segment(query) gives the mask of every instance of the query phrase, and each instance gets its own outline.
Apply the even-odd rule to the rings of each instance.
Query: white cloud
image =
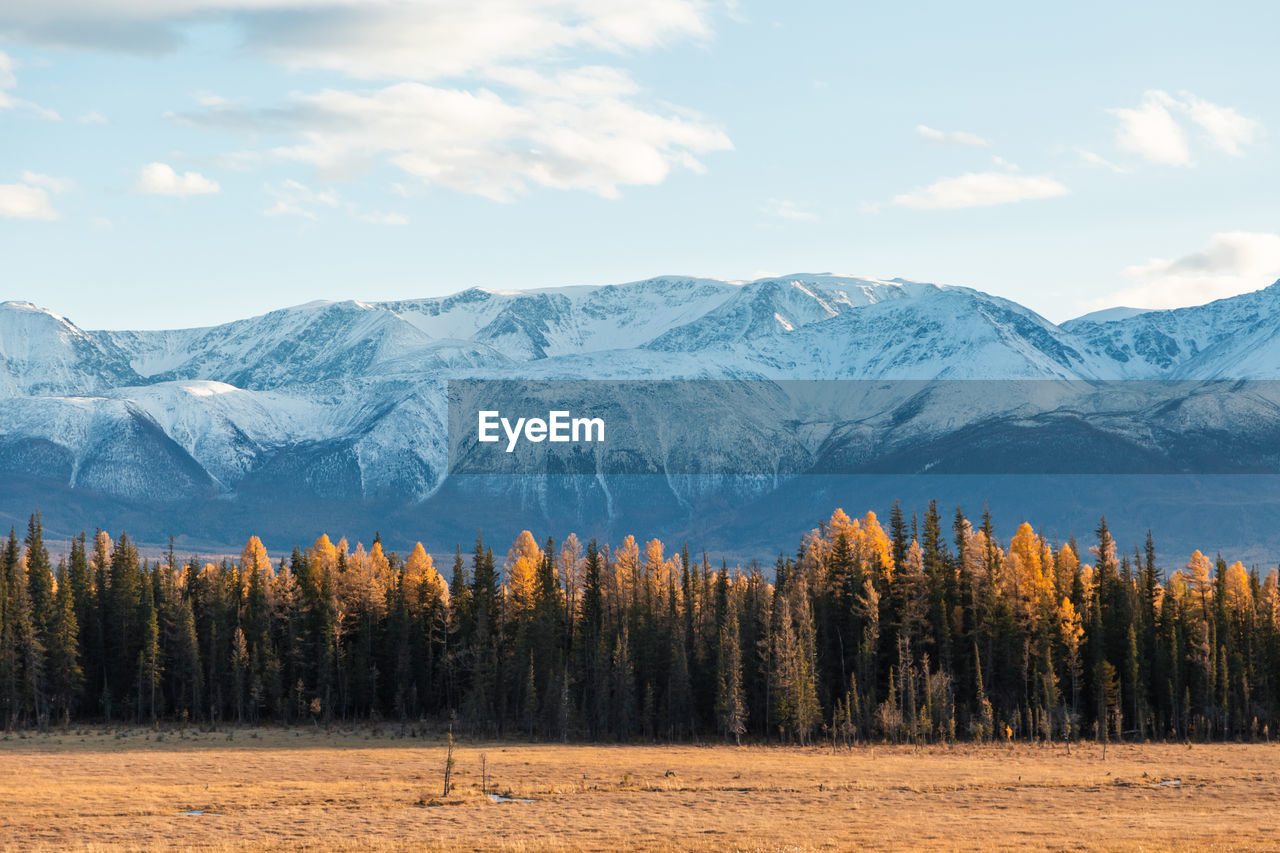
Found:
[[[262,212],[267,216],[297,216],[311,220],[318,219],[316,208],[337,208],[342,204],[337,194],[331,190],[315,190],[295,180],[287,180],[278,184],[265,186],[266,191],[273,199],[273,205]]]
[[[298,134],[300,143],[275,149],[276,156],[308,163],[332,178],[364,171],[384,161],[425,182],[506,202],[533,185],[559,189],[584,189],[606,197],[618,197],[622,185],[660,184],[674,167],[703,170],[695,155],[732,148],[726,134],[691,114],[673,108],[662,114],[638,105],[628,97],[638,89],[627,75],[614,69],[590,68],[548,76],[526,70],[504,72],[506,81],[520,90],[506,98],[487,88],[471,91],[404,82],[368,92],[329,90],[297,97],[292,108],[273,111],[268,119]],[[219,112],[187,117],[188,122],[251,124],[258,119],[252,114]]]
[[[649,95],[623,69],[583,64],[583,54],[595,63],[684,40],[707,41],[717,4],[704,0],[175,0],[44,0],[0,9],[0,28],[35,41],[149,52],[178,49],[190,24],[216,21],[235,29],[251,51],[291,69],[322,69],[380,83],[378,88],[355,90],[332,89],[295,95],[290,103],[254,112],[207,93],[196,93],[202,105],[196,114],[174,117],[188,124],[294,135],[275,150],[279,156],[312,164],[331,181],[387,162],[426,183],[507,201],[532,186],[585,190],[613,198],[622,186],[658,184],[678,167],[701,171],[700,155],[733,147],[723,131],[704,119]]]
[[[25,169],[21,175],[22,182],[30,186],[39,187],[55,194],[65,193],[73,189],[75,185],[71,179],[54,177],[30,171]]]
[[[194,171],[189,171],[179,174],[169,165],[159,162],[153,162],[143,167],[139,172],[135,186],[135,190],[142,193],[183,197],[194,195],[215,194],[220,192],[220,187],[217,182]]]
[[[1258,121],[1242,116],[1232,108],[1220,106],[1201,99],[1190,93],[1183,92],[1180,104],[1191,120],[1203,130],[1214,147],[1234,156],[1242,156],[1241,146],[1252,144],[1260,133],[1261,125]]]
[[[778,217],[795,221],[810,222],[820,219],[817,214],[801,209],[792,201],[776,199],[770,199],[767,205],[763,208],[765,212]]]
[[[921,124],[916,126],[915,131],[924,139],[935,142],[949,143],[977,147],[989,147],[991,143],[978,135],[962,131],[943,132]]]
[[[999,167],[1013,172],[1021,171],[1020,166],[995,154],[992,158],[994,164]]]
[[[1151,259],[1145,263],[1127,267],[1124,272],[1136,284],[1089,304],[1096,308],[1123,305],[1144,308],[1169,308],[1198,304],[1259,289],[1280,279],[1280,234],[1252,232],[1225,232],[1213,234],[1204,250],[1173,259]]]
[[[260,152],[248,150],[227,152],[210,157],[207,161],[218,168],[240,172],[248,172],[253,170],[261,164],[263,158]]]
[[[99,111],[94,110],[83,114],[78,117],[77,121],[83,124],[96,125],[105,124],[109,123],[107,117]]]
[[[1127,173],[1129,170],[1106,159],[1097,153],[1087,149],[1077,148],[1076,151],[1082,161],[1091,165],[1109,169],[1114,172],[1119,173]]]
[[[376,225],[403,226],[408,224],[408,219],[402,214],[394,212],[362,211],[359,205],[342,199],[337,192],[331,189],[318,190],[295,180],[286,180],[275,184],[268,184],[263,188],[273,200],[271,206],[262,211],[265,216],[295,216],[312,221],[318,221],[320,212],[324,210],[341,210],[357,220]]]
[[[469,74],[489,66],[561,54],[572,49],[612,52],[653,48],[681,38],[710,38],[712,5],[704,0],[500,0],[371,2],[367,0],[167,0],[163,4],[146,0],[44,0],[5,4],[0,10],[0,29],[36,42],[152,53],[176,50],[185,42],[183,28],[194,22],[222,21],[238,29],[249,48],[289,67],[327,69],[366,79],[432,79]]]
[[[1243,155],[1242,148],[1255,142],[1263,129],[1259,122],[1241,115],[1236,110],[1206,101],[1188,92],[1183,92],[1176,98],[1161,90],[1152,90],[1145,93],[1142,104],[1137,109],[1113,109],[1108,111],[1119,119],[1115,141],[1118,147],[1158,164],[1188,167],[1194,163],[1184,123],[1188,121],[1202,130],[1211,146],[1234,156]]]
[[[50,201],[48,191],[43,188],[25,184],[0,184],[0,217],[48,221],[56,220],[58,216]]]
[[[1119,148],[1136,154],[1152,162],[1168,165],[1186,166],[1191,164],[1192,158],[1184,130],[1168,110],[1177,102],[1164,92],[1156,90],[1145,93],[1142,105],[1136,109],[1121,108],[1108,110],[1119,119],[1116,138],[1116,143]]]
[[[51,202],[50,195],[67,192],[74,188],[74,182],[69,179],[52,177],[25,169],[20,176],[20,183],[0,185],[0,217],[23,219],[51,221],[59,218]]]
[[[29,101],[10,95],[7,90],[11,90],[17,88],[17,79],[14,72],[18,63],[5,53],[0,50],[0,109],[11,109],[28,112],[46,120],[57,121],[62,119],[56,111],[48,109]]]
[[[1050,198],[1069,194],[1069,189],[1054,179],[1046,176],[1024,176],[1006,173],[987,172],[967,174],[953,178],[944,179],[926,187],[895,196],[892,203],[901,206],[920,209],[955,209],[997,205],[1029,200]]]

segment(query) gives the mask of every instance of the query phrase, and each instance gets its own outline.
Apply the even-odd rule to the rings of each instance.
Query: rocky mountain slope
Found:
[[[668,535],[703,534],[727,544],[783,500],[791,513],[774,539],[785,544],[837,481],[808,489],[815,506],[795,502],[788,476],[760,479],[759,454],[775,452],[794,469],[822,459],[860,459],[841,504],[898,494],[911,499],[927,482],[919,478],[945,459],[953,473],[1020,473],[992,462],[1020,447],[1054,459],[1054,475],[1098,475],[1098,458],[1163,477],[1135,487],[1165,508],[1143,525],[1178,516],[1174,481],[1189,476],[1265,472],[1247,480],[1253,506],[1278,504],[1280,407],[1265,381],[1245,394],[1201,380],[1280,380],[1280,285],[1206,305],[1169,311],[1111,311],[1056,325],[1020,305],[968,288],[801,273],[743,284],[671,276],[619,285],[508,292],[474,288],[451,296],[383,303],[317,302],[213,327],[160,331],[90,331],[25,301],[0,303],[0,474],[7,478],[0,513],[18,519],[39,506],[57,529],[129,524],[146,538],[183,530],[206,542],[235,542],[256,531],[279,547],[352,522],[384,526],[392,537],[471,537],[481,508],[510,526],[544,524],[558,532],[631,529]],[[1071,385],[1046,414],[985,388],[979,397],[944,384],[921,396],[880,397],[864,419],[794,395],[771,417],[787,431],[735,441],[711,429],[703,451],[756,460],[737,478],[690,482],[670,445],[652,442],[635,447],[663,477],[555,480],[448,476],[445,383],[462,377],[551,379],[962,380],[1044,380]],[[1116,380],[1168,380],[1157,406],[1150,400],[1127,407]],[[1080,501],[1044,511],[1079,534],[1082,516],[1108,507]],[[973,503],[990,484],[945,479],[930,487]],[[1042,491],[1023,479],[1003,492],[1026,491],[1025,515],[1043,502]],[[735,405],[727,399],[697,401],[710,412]],[[1240,499],[1216,499],[1230,514],[1247,502]],[[1240,530],[1264,527],[1257,510]]]

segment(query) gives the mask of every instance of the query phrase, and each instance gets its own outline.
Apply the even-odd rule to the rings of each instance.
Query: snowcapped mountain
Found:
[[[1170,311],[1106,310],[1058,325],[1015,303],[964,287],[819,274],[798,274],[743,283],[670,276],[617,285],[520,291],[467,290],[450,296],[392,302],[315,302],[213,327],[160,331],[89,331],[27,302],[0,303],[0,471],[8,480],[0,513],[18,519],[37,506],[68,530],[119,522],[153,537],[195,525],[208,541],[237,542],[247,530],[282,543],[364,518],[387,529],[437,531],[451,542],[471,534],[475,506],[559,525],[658,525],[690,532],[739,498],[757,508],[719,517],[722,534],[774,501],[796,502],[782,479],[753,476],[694,482],[674,474],[641,484],[607,479],[566,485],[447,477],[446,382],[453,378],[1027,380],[1079,383],[1047,413],[990,393],[978,400],[957,385],[874,405],[856,422],[824,411],[822,401],[778,401],[786,436],[769,427],[729,448],[711,428],[701,449],[652,442],[634,449],[660,471],[675,471],[678,454],[714,453],[732,458],[857,459],[873,471],[888,458],[927,470],[962,446],[998,456],[1031,435],[1045,453],[1069,460],[1068,447],[1108,448],[1108,454],[1149,454],[1153,471],[1186,470],[1178,461],[1211,452],[1269,472],[1280,440],[1280,407],[1266,389],[1244,396],[1194,389],[1199,380],[1280,379],[1280,285],[1201,306]],[[1130,379],[1192,382],[1145,409],[1096,384]],[[732,404],[727,399],[697,401],[709,413]],[[829,481],[811,500],[828,500]],[[992,435],[1025,437],[1002,445]]]
[[[9,301],[0,303],[0,395],[7,397],[29,394],[77,393],[136,383],[138,378],[129,366],[128,355],[102,336],[85,332],[66,319],[29,302]]]
[[[1143,379],[1272,379],[1280,377],[1280,281],[1265,289],[1188,308],[1142,312],[1129,315],[1089,315],[1064,323],[1061,328],[1079,341],[1079,347],[1097,359],[1111,377]]]

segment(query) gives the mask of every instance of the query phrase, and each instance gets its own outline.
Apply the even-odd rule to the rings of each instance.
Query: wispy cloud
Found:
[[[44,189],[55,194],[70,192],[75,186],[75,182],[67,178],[61,178],[35,172],[28,170],[24,170],[21,175],[21,179],[24,184]]]
[[[917,134],[923,138],[932,142],[947,143],[976,147],[989,147],[991,142],[973,133],[961,131],[944,132],[921,124],[915,128]]]
[[[1144,308],[1169,308],[1198,304],[1259,289],[1280,279],[1280,234],[1252,232],[1221,232],[1213,235],[1204,249],[1171,259],[1153,258],[1144,263],[1127,267],[1124,272],[1135,284],[1088,304],[1092,309],[1122,305]]]
[[[1138,155],[1151,162],[1176,166],[1188,166],[1193,161],[1184,129],[1174,118],[1169,109],[1174,100],[1159,90],[1146,93],[1142,104],[1137,109],[1119,108],[1110,110],[1111,114],[1117,117],[1116,145],[1121,149]]]
[[[167,164],[160,162],[153,162],[145,166],[139,171],[134,190],[146,194],[182,197],[220,193],[221,189],[217,182],[194,171],[187,171],[180,174]]]
[[[1180,105],[1192,121],[1203,130],[1212,146],[1233,156],[1242,156],[1243,147],[1254,143],[1261,133],[1262,127],[1259,121],[1241,115],[1234,109],[1217,105],[1199,98],[1189,92],[1182,92]]]
[[[423,182],[506,202],[534,187],[586,190],[608,198],[618,197],[622,186],[659,184],[677,167],[701,171],[698,155],[733,148],[726,134],[687,110],[655,111],[633,102],[640,89],[623,71],[596,67],[545,75],[533,71],[503,72],[507,94],[484,89],[474,91],[407,82],[369,91],[328,90],[298,96],[286,107],[258,113],[227,106],[179,118],[189,125],[287,133],[297,137],[297,143],[274,148],[275,157],[308,163],[332,181],[385,163]]]
[[[893,200],[894,205],[919,209],[953,209],[991,206],[1066,195],[1070,191],[1062,184],[1049,176],[1026,176],[1001,172],[967,173],[966,175],[938,181],[928,186],[895,196]]]
[[[330,71],[362,81],[362,85],[298,93],[282,104],[253,111],[216,94],[197,91],[195,112],[173,117],[189,125],[256,133],[266,128],[286,138],[272,153],[314,166],[324,181],[336,181],[386,164],[426,184],[508,201],[534,187],[587,191],[612,199],[626,186],[658,185],[676,170],[702,171],[704,155],[732,149],[728,135],[714,122],[648,92],[610,59],[683,41],[708,41],[719,5],[700,0],[570,0],[438,2],[372,2],[355,0],[170,0],[162,4],[123,0],[43,0],[0,7],[0,29],[34,42],[150,53],[179,49],[192,19],[222,22],[240,35],[249,51],[288,68]]]
[[[60,121],[61,117],[56,111],[43,107],[33,102],[15,96],[9,93],[17,87],[17,78],[15,72],[18,63],[4,52],[0,51],[0,109],[10,109],[30,113],[42,119],[53,121]]]
[[[1127,173],[1129,170],[1105,158],[1093,151],[1081,148],[1075,148],[1076,152],[1082,161],[1090,165],[1108,169],[1117,173]]]
[[[805,222],[813,222],[819,219],[817,214],[800,208],[797,204],[789,200],[775,199],[770,199],[763,209],[767,213],[774,216],[794,221]]]
[[[260,152],[249,150],[227,152],[210,157],[208,162],[220,169],[242,172],[249,172],[261,165],[264,158]]]
[[[1263,130],[1260,122],[1242,115],[1232,108],[1211,103],[1188,92],[1182,92],[1178,98],[1160,90],[1150,90],[1144,94],[1142,103],[1136,108],[1119,108],[1108,111],[1117,118],[1116,143],[1120,149],[1136,154],[1149,162],[1165,165],[1184,167],[1194,165],[1186,124],[1190,123],[1201,130],[1211,146],[1234,156],[1242,156],[1244,147],[1254,143]]]
[[[81,115],[76,119],[80,123],[90,125],[103,125],[109,122],[108,118],[102,113],[96,110],[92,110]]]
[[[51,202],[48,189],[24,182],[15,184],[0,184],[0,217],[19,219],[51,221],[59,218]]]
[[[297,216],[314,221],[318,219],[317,210],[321,208],[337,208],[342,204],[336,192],[329,190],[315,190],[295,180],[286,180],[277,184],[269,184],[264,188],[273,201],[272,205],[262,212],[267,216]]]
[[[377,225],[400,226],[408,224],[408,219],[401,212],[365,211],[358,204],[342,199],[339,193],[332,188],[316,189],[291,179],[273,184],[267,184],[264,188],[273,203],[262,212],[267,216],[294,216],[313,221],[319,221],[321,211],[344,211],[348,215],[360,221]]]
[[[639,0],[621,5],[615,0],[541,0],[513,3],[508,0],[470,0],[466,2],[371,2],[360,0],[171,0],[161,3],[132,0],[41,0],[0,6],[0,29],[35,43],[101,48],[147,54],[178,50],[186,41],[184,30],[194,19],[221,22],[237,30],[250,50],[289,67],[332,70],[363,79],[433,79],[475,74],[478,70],[582,50],[615,54],[658,47],[679,39],[710,39],[713,5],[702,0]]]

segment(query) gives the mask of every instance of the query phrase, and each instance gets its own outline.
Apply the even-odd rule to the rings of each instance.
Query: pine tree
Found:
[[[158,619],[151,582],[142,583],[138,607],[137,623],[140,628],[137,674],[137,698],[136,713],[139,719],[146,718],[153,723],[157,721],[162,710],[158,703],[158,692],[161,684],[162,668]]]
[[[135,694],[137,666],[142,643],[137,618],[139,599],[138,554],[128,536],[122,532],[113,549],[109,560],[110,572],[103,616],[106,629],[105,664],[107,675],[106,691],[109,697],[122,700]]]
[[[0,562],[0,710],[5,728],[12,729],[34,716],[37,707],[36,696],[41,676],[40,670],[44,651],[37,639],[33,622],[26,573],[23,568],[15,532],[12,528]]]
[[[31,698],[36,717],[42,727],[50,720],[49,698],[46,681],[48,670],[43,650],[47,650],[55,616],[54,589],[55,585],[48,552],[44,545],[41,516],[38,512],[30,517],[25,547],[26,578],[31,627],[34,646],[41,650],[29,665],[27,675],[30,684]]]
[[[83,679],[79,649],[79,627],[77,621],[73,590],[68,571],[60,571],[54,609],[54,618],[49,632],[47,652],[47,669],[49,680],[49,693],[52,713],[64,726],[68,725],[75,710]]]
[[[614,712],[614,730],[619,741],[629,739],[633,733],[638,714],[636,703],[634,664],[632,660],[627,626],[623,625],[613,655],[613,678],[614,684],[612,701]]]
[[[737,745],[741,745],[741,737],[746,731],[747,712],[742,687],[742,658],[739,633],[739,622],[735,608],[730,608],[722,634],[720,644],[719,673],[717,695],[717,713],[722,731],[726,737],[732,737]]]

